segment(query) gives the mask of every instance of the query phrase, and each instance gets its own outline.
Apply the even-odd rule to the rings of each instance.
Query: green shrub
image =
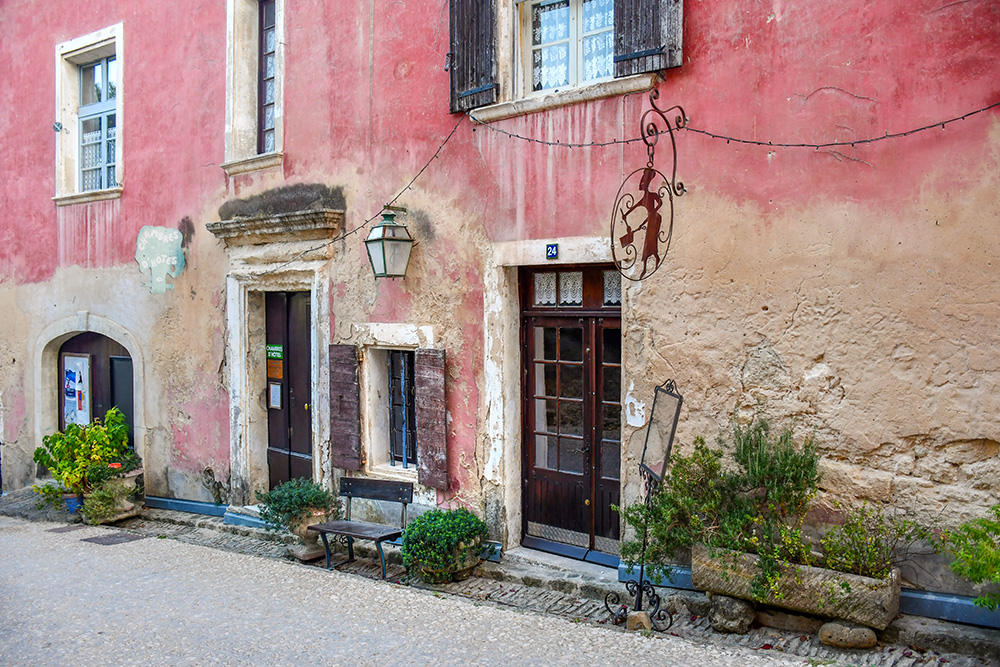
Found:
[[[953,571],[977,584],[988,583],[1000,586],[1000,504],[993,506],[989,511],[989,516],[973,519],[963,524],[954,530],[942,532],[939,546],[954,559],[951,565]],[[990,590],[974,600],[976,605],[992,610],[1000,609],[1000,593]]]
[[[751,592],[758,601],[779,598],[777,583],[782,567],[791,563],[810,564],[810,550],[801,535],[801,525],[810,501],[816,494],[819,482],[818,455],[809,437],[800,448],[795,446],[791,426],[774,436],[766,419],[759,417],[745,427],[733,421],[733,469],[723,469],[724,450],[708,448],[703,438],[696,438],[694,452],[689,456],[673,456],[663,484],[658,486],[649,505],[638,503],[619,510],[625,522],[635,530],[637,539],[622,542],[621,555],[624,562],[636,563],[642,551],[642,535],[647,535],[645,559],[654,577],[670,577],[673,563],[681,550],[702,542],[713,551],[726,550],[755,553],[759,558],[759,572],[751,583]],[[719,445],[726,442],[720,435]]]
[[[463,557],[462,549],[474,549],[477,556],[488,535],[487,526],[482,520],[466,509],[462,508],[454,510],[431,510],[419,516],[406,526],[402,539],[402,560],[408,571],[415,571],[423,578],[434,583],[450,580],[450,572]]]
[[[43,438],[43,446],[36,449],[33,456],[35,462],[46,467],[61,486],[78,495],[86,494],[92,486],[91,475],[100,475],[99,469],[107,469],[109,463],[119,460],[129,451],[127,434],[128,428],[120,411],[115,407],[107,412],[103,421],[97,419],[87,426],[69,424],[65,431],[48,435]],[[42,496],[48,501],[49,496]]]
[[[293,529],[298,526],[303,515],[314,510],[325,511],[335,516],[339,516],[340,502],[338,497],[312,480],[305,478],[296,478],[280,484],[269,492],[257,492],[257,499],[260,509],[260,516],[269,530]]]
[[[93,487],[90,492],[86,495],[81,510],[88,524],[97,525],[104,522],[118,514],[122,503],[135,490],[121,485],[109,484],[105,482]]]
[[[908,557],[910,547],[918,540],[928,538],[930,532],[912,521],[893,514],[888,515],[879,507],[864,503],[859,507],[849,510],[842,525],[831,528],[822,539],[825,567],[844,572],[880,579],[886,579],[895,567]]]

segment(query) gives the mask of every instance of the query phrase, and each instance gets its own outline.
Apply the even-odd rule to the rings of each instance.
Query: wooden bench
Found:
[[[355,539],[371,540],[375,542],[381,561],[382,579],[386,578],[386,566],[382,543],[400,538],[406,523],[406,506],[412,502],[413,492],[413,484],[408,482],[400,482],[363,478],[342,477],[340,481],[340,496],[347,498],[345,519],[307,526],[309,529],[320,533],[326,553],[326,568],[331,569],[331,555],[328,535],[346,537],[348,546],[348,562],[354,562],[353,543]],[[397,502],[401,504],[401,516],[399,528],[390,526],[351,520],[351,503],[353,498]]]

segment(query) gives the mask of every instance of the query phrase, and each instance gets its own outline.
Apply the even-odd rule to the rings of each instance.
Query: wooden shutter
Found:
[[[445,351],[437,349],[416,349],[414,359],[414,369],[418,481],[424,485],[447,491],[449,485],[448,474],[446,431],[447,424],[445,398]]]
[[[334,467],[356,471],[361,469],[360,425],[360,402],[358,372],[358,355],[354,345],[329,345],[330,369],[330,421],[331,462]]]
[[[495,49],[494,34],[495,15],[494,0],[450,0],[450,51],[448,55],[448,66],[450,70],[450,109],[453,114],[496,102],[497,86],[494,74]]]
[[[677,67],[682,64],[682,0],[615,0],[615,53],[614,58],[616,78]]]

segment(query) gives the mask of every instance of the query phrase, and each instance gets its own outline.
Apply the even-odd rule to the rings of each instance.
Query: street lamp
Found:
[[[371,229],[365,241],[367,251],[375,277],[379,278],[384,277],[393,278],[404,277],[414,241],[404,224],[395,222],[395,216],[398,211],[406,212],[405,208],[387,206],[382,213],[382,220]]]

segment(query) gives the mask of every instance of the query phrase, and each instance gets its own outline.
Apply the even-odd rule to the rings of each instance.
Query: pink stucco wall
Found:
[[[132,267],[135,235],[144,224],[174,227],[187,215],[200,237],[226,198],[248,196],[277,183],[258,174],[228,178],[219,166],[224,160],[226,33],[225,3],[166,2],[144,3],[9,0],[0,5],[0,67],[4,81],[0,95],[0,287],[44,284],[65,267]],[[860,139],[918,127],[1000,101],[1000,4],[944,3],[937,0],[827,3],[690,0],[685,6],[684,63],[659,85],[662,103],[683,105],[695,128],[746,139],[805,143]],[[280,182],[344,186],[349,230],[379,211],[423,166],[460,119],[448,113],[448,73],[442,68],[448,47],[448,0],[401,3],[396,0],[288,0],[285,19],[284,158]],[[380,284],[360,316],[372,322],[409,322],[434,286],[446,280],[464,290],[450,305],[448,321],[462,324],[448,351],[450,432],[457,491],[471,483],[458,455],[472,456],[478,440],[483,366],[483,257],[471,246],[477,233],[492,241],[605,234],[610,208],[623,176],[646,162],[642,144],[600,148],[548,147],[512,139],[465,121],[404,199],[435,207],[431,235],[421,238],[421,278]],[[996,143],[987,139],[1000,123],[996,110],[942,129],[874,145],[817,150],[743,146],[689,132],[678,135],[679,178],[715,203],[695,205],[696,214],[722,204],[749,210],[737,233],[759,239],[799,214],[798,224],[809,225],[809,210],[826,202],[853,202],[876,217],[909,224],[916,196],[946,199],[997,166]],[[123,193],[119,202],[54,207],[54,51],[56,44],[122,21],[124,25]],[[218,389],[224,305],[218,301],[222,285],[191,276],[201,266],[226,262],[224,252],[206,242],[190,260],[186,289],[211,295],[190,323],[209,322],[194,338],[211,341],[201,356],[211,373],[161,374],[177,459],[207,462],[224,458],[229,429],[225,392]],[[499,128],[550,141],[587,142],[635,137],[647,97],[636,93],[498,121]],[[339,281],[333,291],[333,316],[339,326],[338,302],[358,288]],[[346,256],[362,270],[368,270],[358,235]],[[678,229],[703,221],[679,208]],[[663,143],[657,166],[669,164]]]

